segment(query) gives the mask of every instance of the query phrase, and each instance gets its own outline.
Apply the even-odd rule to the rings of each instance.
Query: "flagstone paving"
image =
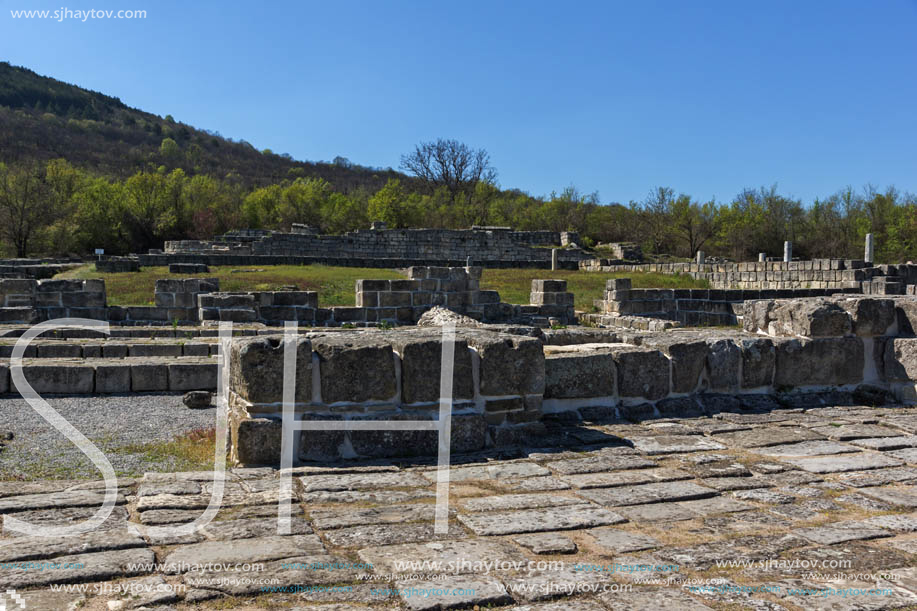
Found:
[[[110,515],[98,530],[73,537],[42,537],[14,532],[10,517],[39,525],[72,526],[91,517],[105,498],[105,483],[81,481],[0,482],[0,589],[6,609],[22,608],[4,592],[15,589],[29,609],[105,611],[119,609],[294,609],[307,610],[501,608],[524,610],[787,610],[917,609],[917,408],[870,408],[854,406],[719,414],[712,417],[659,419],[641,422],[548,422],[546,435],[534,449],[508,448],[496,452],[453,456],[445,532],[435,528],[438,471],[432,460],[312,465],[293,469],[291,493],[283,493],[281,473],[268,468],[228,470],[219,511],[212,522],[190,532],[161,530],[195,521],[210,503],[213,473],[152,473],[121,483]],[[278,500],[290,499],[288,527],[278,532]],[[85,591],[52,591],[59,584],[85,585]],[[550,447],[549,439],[565,439],[562,449]]]

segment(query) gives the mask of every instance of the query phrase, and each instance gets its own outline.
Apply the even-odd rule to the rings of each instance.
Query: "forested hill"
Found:
[[[76,166],[104,176],[123,179],[141,170],[151,170],[163,165],[184,170],[188,175],[205,174],[215,177],[238,180],[245,187],[251,188],[299,177],[317,177],[325,179],[339,192],[348,193],[362,187],[374,193],[390,179],[412,180],[393,170],[361,167],[339,157],[332,164],[295,161],[289,156],[258,150],[246,141],[236,141],[173,120],[171,116],[162,117],[126,106],[120,99],[39,75],[28,69],[0,62],[0,162],[17,163],[64,158]]]

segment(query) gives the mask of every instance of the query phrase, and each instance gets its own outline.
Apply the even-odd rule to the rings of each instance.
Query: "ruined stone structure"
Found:
[[[607,280],[604,299],[594,301],[594,305],[599,313],[584,313],[581,317],[583,321],[600,326],[624,326],[654,330],[660,330],[674,326],[647,321],[643,327],[638,323],[641,318],[661,321],[674,321],[686,326],[728,326],[741,324],[745,302],[751,300],[795,297],[800,298],[826,296],[850,292],[842,289],[795,289],[773,290],[733,289],[632,289],[629,277]]]
[[[125,325],[195,324],[222,321],[264,324],[278,326],[287,321],[295,321],[306,326],[337,326],[412,325],[432,306],[445,306],[458,313],[489,323],[513,322],[543,326],[577,323],[571,293],[551,291],[567,286],[564,281],[533,281],[532,303],[525,305],[503,303],[496,291],[480,290],[479,283],[482,267],[411,267],[405,280],[359,280],[356,284],[356,306],[319,307],[318,294],[312,291],[283,290],[275,291],[221,292],[217,278],[160,279],[156,281],[153,306],[107,306],[104,280],[22,280],[0,279],[0,322],[28,323],[64,317],[75,317],[109,321]]]
[[[826,259],[784,262],[774,261],[739,263],[681,263],[620,265],[608,260],[591,259],[579,263],[580,270],[613,273],[647,273],[682,274],[709,281],[711,288],[722,289],[778,290],[795,289],[839,289],[844,291],[880,295],[906,294],[910,286],[917,284],[917,265],[908,264],[868,266],[863,260]]]
[[[858,297],[833,297],[789,301],[763,300],[746,303],[745,326],[748,331],[675,329],[662,333],[620,334],[608,331],[542,331],[537,338],[518,334],[530,331],[510,328],[460,328],[457,332],[453,446],[465,451],[514,443],[526,435],[538,435],[540,421],[546,414],[571,413],[576,417],[602,409],[618,419],[709,414],[726,406],[754,408],[809,391],[856,392],[861,397],[892,395],[908,402],[917,402],[917,336],[917,302],[903,297],[899,300]],[[430,419],[437,413],[441,340],[437,329],[409,329],[383,332],[372,330],[304,334],[297,345],[297,415],[309,419]],[[274,464],[278,463],[283,342],[279,337],[236,340],[231,354],[233,455],[242,464]],[[435,437],[423,432],[312,432],[303,432],[297,449],[299,459],[333,460],[350,456],[378,456],[433,452]]]
[[[371,267],[449,266],[464,265],[469,256],[476,265],[488,267],[531,267],[550,268],[551,248],[579,244],[579,236],[573,232],[533,231],[515,231],[508,227],[475,227],[464,230],[426,229],[374,229],[351,232],[340,235],[322,235],[310,228],[295,225],[290,233],[255,230],[232,231],[211,241],[166,241],[164,254],[138,254],[137,259],[140,265],[165,265],[178,262],[217,265],[258,265],[323,263],[333,265]],[[576,269],[577,262],[588,257],[580,249],[571,247],[559,250],[561,267]]]

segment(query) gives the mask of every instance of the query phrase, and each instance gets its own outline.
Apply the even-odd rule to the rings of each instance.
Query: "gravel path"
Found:
[[[45,398],[53,408],[105,452],[118,475],[135,476],[147,471],[173,471],[177,461],[169,456],[162,456],[151,462],[145,454],[132,454],[116,450],[124,446],[169,440],[193,430],[215,428],[216,408],[193,410],[183,406],[181,393],[135,393],[121,396],[81,396]],[[0,437],[11,432],[14,439],[2,442],[5,446],[0,453],[0,479],[35,479],[42,478],[65,479],[100,479],[100,473],[88,458],[75,446],[42,418],[20,397],[0,397]]]

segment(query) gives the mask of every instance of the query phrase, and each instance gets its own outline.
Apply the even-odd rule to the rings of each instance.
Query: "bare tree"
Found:
[[[489,154],[483,149],[472,149],[454,139],[439,139],[434,142],[425,142],[417,145],[411,154],[401,156],[401,168],[419,178],[429,186],[431,191],[441,187],[446,187],[453,204],[462,198],[470,204],[478,183],[494,184],[497,176],[496,170],[490,164]]]

